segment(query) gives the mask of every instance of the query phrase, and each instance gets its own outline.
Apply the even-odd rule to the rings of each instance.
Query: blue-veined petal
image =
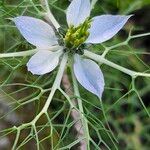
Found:
[[[93,18],[93,22],[92,22],[90,30],[89,29],[90,34],[88,38],[85,43],[101,43],[110,39],[121,30],[121,29],[132,15],[128,16],[114,15],[100,15],[102,16],[98,16]]]
[[[28,71],[29,71],[33,74],[39,75],[43,75],[50,72],[56,68],[59,62],[59,59],[60,55],[64,52],[62,51],[53,52],[46,50],[39,50],[36,54],[32,56],[27,64]]]
[[[86,18],[90,16],[91,7],[90,2],[90,0],[73,0],[67,10],[67,22],[69,26],[72,25],[77,26],[82,23],[86,20]]]
[[[20,17],[13,18],[13,20],[15,23],[17,27],[25,39],[30,43],[37,47],[42,49],[47,48],[51,47],[50,46],[58,44],[57,39],[53,30],[51,26],[43,21],[42,20],[31,17],[25,16],[18,16]]]
[[[102,94],[104,90],[104,78],[102,72],[97,64],[93,61],[89,59],[83,59],[78,55],[76,54],[74,57],[74,73],[78,81],[84,88],[101,98]]]

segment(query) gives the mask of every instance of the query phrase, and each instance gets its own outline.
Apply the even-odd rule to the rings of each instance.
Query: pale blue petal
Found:
[[[77,53],[74,57],[74,72],[76,77],[78,81],[84,88],[101,98],[102,96],[102,94],[104,90],[104,79],[103,74],[98,65],[93,61],[89,59],[82,59]]]
[[[39,75],[43,75],[50,72],[55,69],[59,62],[59,59],[60,55],[64,52],[62,51],[53,52],[46,50],[40,50],[34,55],[33,55],[27,64],[28,71],[29,71],[33,74]]]
[[[13,18],[13,20],[15,23],[17,27],[25,39],[30,43],[39,48],[49,48],[50,46],[58,44],[57,39],[53,30],[51,26],[43,21],[42,20],[31,17],[25,16],[18,16],[20,17]]]
[[[69,26],[72,25],[77,26],[84,22],[86,19],[86,18],[90,16],[91,7],[90,2],[90,0],[73,0],[67,10],[67,15],[66,13],[67,18],[67,22]]]
[[[90,30],[89,29],[90,34],[88,38],[85,43],[101,43],[110,39],[121,30],[121,29],[132,15],[128,16],[114,15],[100,15],[102,16],[98,16],[93,18],[93,22],[92,22]]]

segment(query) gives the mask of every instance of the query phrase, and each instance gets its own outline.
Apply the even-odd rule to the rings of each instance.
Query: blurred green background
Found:
[[[117,146],[119,150],[150,150],[150,121],[149,117],[150,103],[150,78],[139,77],[134,81],[127,75],[115,69],[109,67],[105,65],[100,65],[104,74],[106,84],[103,96],[103,102],[108,121],[117,141],[117,143],[107,129],[106,123],[101,112],[99,100],[93,95],[80,86],[81,95],[86,116],[89,122],[90,135],[95,143],[91,143],[91,150],[95,150],[99,147],[103,150],[109,149],[114,150]],[[30,99],[37,96],[40,92],[40,88],[48,89],[52,86],[57,70],[57,69],[52,73],[42,76],[35,76],[28,72],[26,66],[29,57],[19,58],[0,59],[0,143],[0,150],[10,150],[12,146],[15,137],[15,133],[11,133],[7,136],[6,134],[10,131],[2,132],[6,129],[15,125],[17,126],[32,120],[33,117],[37,114],[44,104],[49,93],[49,91],[36,100],[31,103],[23,104]],[[92,12],[92,16],[104,14],[134,14],[134,15],[119,34],[109,41],[100,45],[93,46],[92,51],[98,54],[103,54],[105,46],[111,46],[125,41],[131,29],[132,29],[132,35],[150,32],[150,0],[98,0]],[[25,41],[9,18],[21,15],[25,15],[32,16],[36,18],[43,18],[37,13],[36,9],[42,10],[39,0],[30,1],[32,0],[0,0],[0,53],[4,53],[29,50],[35,48]],[[150,71],[150,36],[146,36],[140,38],[134,39],[125,45],[111,50],[107,55],[106,58],[118,64],[127,68],[141,72]],[[71,117],[66,118],[69,111],[69,105],[65,98],[58,92],[55,95],[49,109],[50,118],[56,131],[52,134],[55,149],[68,145],[75,140],[76,133],[71,125],[72,119]],[[65,11],[70,2],[67,0],[49,0],[49,5],[55,17],[62,26],[66,26],[65,15]],[[33,139],[19,149],[21,150],[32,149],[32,150],[36,149],[35,142]],[[41,143],[41,150],[44,149],[48,150],[52,148],[49,139]],[[29,128],[21,134],[19,141],[21,143],[25,138],[29,132]],[[41,139],[45,138],[49,130],[47,126],[40,134]],[[46,120],[43,116],[38,123],[39,127],[45,125]],[[77,144],[69,149],[77,149]],[[70,77],[70,72],[68,68],[67,72]],[[99,145],[101,137],[103,142]],[[63,139],[61,135],[63,131]]]

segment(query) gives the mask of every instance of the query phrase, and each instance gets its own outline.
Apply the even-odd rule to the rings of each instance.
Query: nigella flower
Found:
[[[104,42],[108,40],[114,36],[124,25],[131,16],[111,15],[105,15],[97,16],[91,19],[90,16],[91,9],[90,0],[73,0],[67,10],[66,16],[68,25],[68,30],[62,34],[61,32],[57,33],[58,37],[51,26],[45,22],[41,20],[30,17],[24,16],[20,16],[13,19],[17,27],[26,40],[30,43],[37,47],[38,51],[35,55],[33,55],[27,64],[28,70],[37,75],[42,75],[51,72],[59,64],[59,60],[63,53],[69,53],[73,56],[74,60],[74,65],[73,67],[75,76],[80,84],[89,91],[101,98],[104,88],[104,78],[102,72],[97,64],[93,61],[89,59],[85,59],[82,55],[84,52],[85,45],[89,43],[96,44]],[[51,46],[59,45],[57,51],[51,51]]]

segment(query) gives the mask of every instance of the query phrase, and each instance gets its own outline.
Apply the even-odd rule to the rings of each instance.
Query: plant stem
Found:
[[[16,148],[16,144],[17,145],[20,134],[20,131],[25,128],[29,126],[31,126],[35,128],[35,125],[39,118],[44,114],[48,115],[47,114],[47,111],[49,106],[56,91],[56,90],[60,88],[61,81],[65,68],[68,58],[68,54],[65,53],[63,56],[56,78],[52,87],[51,92],[43,108],[40,112],[31,122],[24,124],[20,125],[22,126],[16,127],[15,128],[17,131],[17,133],[14,145],[13,146],[13,150],[17,149]],[[37,141],[38,139],[38,135],[36,133],[36,129],[35,131]],[[39,149],[39,144],[38,147]]]
[[[53,15],[50,9],[48,4],[48,0],[40,0],[43,7],[43,9],[44,7],[46,11],[45,15],[45,19],[49,21],[53,24],[57,31],[60,26],[59,24]]]
[[[89,133],[88,128],[87,121],[84,116],[83,113],[84,113],[83,110],[82,101],[80,99],[76,99],[78,100],[79,109],[81,113],[83,127],[85,131],[84,131],[87,143],[87,146],[89,150]],[[50,10],[48,5],[48,1],[46,0],[42,0],[41,3],[42,1],[42,5],[46,7],[46,12],[47,10],[46,17],[47,20],[47,16],[48,17],[56,29],[57,31],[60,26],[56,19],[54,17]],[[50,95],[47,101],[47,105],[46,103],[43,109],[43,111],[47,110],[48,107],[54,94],[54,93],[55,92],[51,91]],[[72,76],[74,81],[74,85],[75,95],[80,96],[79,91],[78,89],[76,80],[73,74],[73,73],[72,71]],[[55,86],[55,83],[54,84]]]
[[[19,139],[20,133],[20,129],[18,127],[17,131],[15,141],[13,145],[12,150],[15,150],[16,147]]]
[[[36,116],[32,122],[33,122],[34,125],[40,117],[44,114],[46,114],[47,111],[54,95],[56,91],[56,90],[60,88],[61,80],[64,72],[68,57],[68,54],[65,53],[63,56],[59,69],[55,80],[53,86],[52,86],[50,94],[43,108],[40,113]]]
[[[0,54],[0,58],[4,58],[15,57],[19,57],[32,55],[37,52],[37,49],[33,49],[33,50],[24,51],[22,52],[18,52],[8,53]]]
[[[149,36],[150,34],[150,32],[146,33],[145,33],[134,35],[131,36],[131,39],[138,38],[146,36]]]
[[[133,71],[131,70],[116,64],[106,59],[102,56],[96,54],[86,50],[84,52],[84,56],[88,57],[96,61],[107,65],[120,71],[125,73],[126,74],[130,75],[131,77],[135,78],[139,76],[148,77],[150,77],[150,74],[148,73],[144,73]]]
[[[93,9],[96,4],[98,0],[92,0],[91,3],[91,8]]]
[[[83,127],[82,128],[82,129],[84,133],[83,133],[86,139],[86,148],[85,149],[89,150],[90,148],[89,141],[90,137],[89,133],[88,124],[86,119],[84,115],[83,105],[82,104],[82,100],[79,98],[77,98],[77,100],[79,108],[81,118]],[[73,69],[72,65],[71,68],[72,66],[71,71],[73,82],[74,92],[75,96],[80,97],[80,95],[78,87],[77,81],[74,74],[72,67]]]
[[[108,120],[105,112],[102,100],[100,98],[100,102],[102,111],[104,118],[106,124],[112,136],[117,143],[118,143],[117,139],[116,139],[114,134],[111,128],[110,128]],[[118,150],[118,149],[114,141],[113,140],[112,138],[111,140],[112,142],[115,147],[116,150]],[[110,136],[110,138],[111,138],[111,137]]]
[[[1,54],[3,53],[0,53],[0,58],[4,58],[15,57],[22,57],[29,56],[34,54],[39,50],[37,49],[31,49],[33,50],[22,51],[24,52],[19,52],[5,53]],[[47,50],[52,51],[61,50],[62,48],[63,47],[56,45],[58,46],[52,46]]]
[[[63,76],[63,75],[66,65],[68,58],[68,54],[65,53],[63,56],[59,69],[55,80],[51,90],[51,92],[42,110],[43,112],[47,112],[47,110],[49,106],[53,96],[56,90],[60,88],[61,80]]]
[[[126,41],[119,43],[115,45],[109,47],[105,47],[105,51],[103,52],[102,57],[105,57],[110,50],[121,46],[127,45],[127,39]]]
[[[105,57],[109,51],[118,47],[124,46],[128,45],[129,41],[133,39],[142,37],[149,36],[150,34],[150,32],[141,34],[133,35],[131,35],[132,29],[131,29],[129,33],[128,38],[124,41],[115,45],[109,47],[105,47],[105,51],[103,52],[102,56]]]

